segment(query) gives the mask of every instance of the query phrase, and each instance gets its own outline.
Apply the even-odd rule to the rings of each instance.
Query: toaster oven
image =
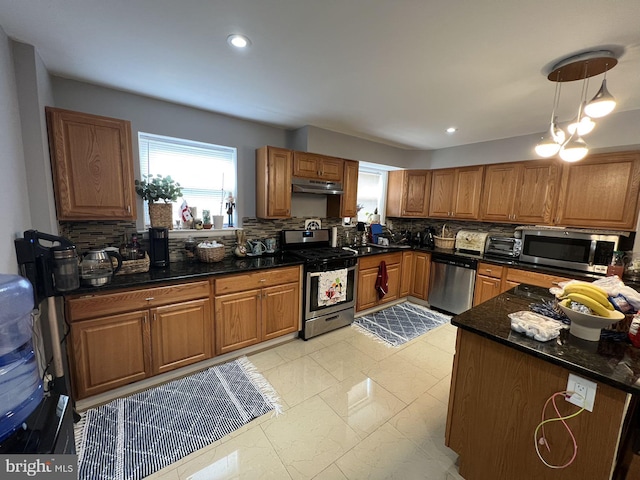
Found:
[[[517,238],[512,237],[490,236],[487,243],[487,248],[484,255],[511,258],[517,258],[520,256],[522,245],[522,240]]]

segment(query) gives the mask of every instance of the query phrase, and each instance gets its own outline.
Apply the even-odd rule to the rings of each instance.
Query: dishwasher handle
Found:
[[[475,270],[477,270],[477,260],[469,259],[460,259],[462,258],[455,259],[445,258],[436,256],[432,256],[432,263],[439,263],[459,267]]]

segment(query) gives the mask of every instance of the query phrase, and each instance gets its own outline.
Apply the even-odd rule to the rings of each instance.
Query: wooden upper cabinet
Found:
[[[436,170],[432,172],[432,176],[429,209],[429,217],[468,219],[474,220],[479,219],[484,166],[475,166],[450,169]]]
[[[343,195],[329,195],[327,198],[327,217],[357,217],[357,196],[359,165],[359,161],[343,160],[344,165],[343,180]]]
[[[636,225],[638,193],[640,182],[640,151],[592,155],[576,163],[564,164],[559,195],[556,223],[560,225],[593,228],[608,228],[624,230],[635,230]]]
[[[50,152],[58,220],[66,221],[75,220],[132,220],[136,218],[133,160],[131,140],[131,127],[129,121],[47,107],[46,112],[49,134]]]
[[[398,170],[388,172],[387,201],[386,211],[387,216],[394,217],[425,218],[428,216],[430,192],[431,186],[431,171],[427,170]]]
[[[343,159],[337,158],[306,152],[295,151],[293,157],[293,176],[312,179],[318,179],[332,181],[342,181],[343,177]]]
[[[559,174],[559,168],[556,161],[548,160],[501,164],[495,164],[486,166],[481,205],[481,220],[496,222],[527,223],[539,224],[552,222],[553,209],[558,188]]]
[[[265,146],[256,150],[256,214],[257,218],[267,219],[290,218],[291,214],[291,184],[293,151],[269,146]]]

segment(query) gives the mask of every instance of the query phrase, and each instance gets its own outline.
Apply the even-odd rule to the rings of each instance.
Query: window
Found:
[[[138,136],[139,142],[141,175],[169,175],[181,185],[183,197],[173,204],[173,220],[181,218],[179,212],[182,202],[186,200],[188,207],[197,207],[197,218],[202,219],[203,210],[209,210],[211,215],[225,215],[225,224],[227,223],[226,208],[226,197],[236,191],[237,149],[232,147],[221,146],[194,141],[139,132]],[[144,217],[145,225],[149,224],[148,208],[145,204]]]
[[[376,208],[381,217],[382,224],[385,220],[386,197],[387,177],[387,171],[396,168],[383,165],[360,162],[359,169],[357,197],[357,204],[362,207],[358,212],[357,221],[368,222],[368,215],[373,214]]]

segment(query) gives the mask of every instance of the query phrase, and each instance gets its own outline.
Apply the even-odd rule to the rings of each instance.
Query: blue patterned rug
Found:
[[[246,357],[227,363],[128,397],[117,399],[109,403],[87,411],[76,429],[76,442],[78,454],[79,480],[116,479],[141,479],[212,443],[258,417],[273,410],[278,412],[282,409],[277,403],[277,395],[271,386],[246,358]]]
[[[452,317],[416,304],[405,302],[356,319],[354,325],[366,333],[392,346],[398,346],[436,327],[448,322]]]

